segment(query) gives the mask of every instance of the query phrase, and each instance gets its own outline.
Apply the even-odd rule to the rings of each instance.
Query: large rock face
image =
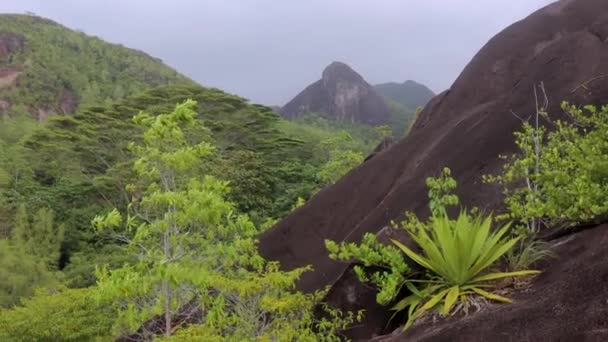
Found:
[[[401,83],[390,82],[374,85],[374,89],[383,96],[401,105],[405,108],[411,111],[415,110],[419,107],[423,107],[435,96],[434,92],[424,85],[414,81],[410,80]]]
[[[436,97],[427,105],[407,137],[371,158],[330,188],[325,189],[262,236],[260,246],[262,254],[271,259],[280,260],[286,269],[311,264],[315,271],[304,275],[300,283],[301,289],[309,291],[335,284],[348,266],[328,259],[324,244],[325,239],[356,241],[366,232],[376,232],[393,219],[398,219],[407,209],[423,216],[427,214],[427,197],[423,179],[437,174],[444,165],[450,167],[459,183],[458,192],[463,204],[492,210],[501,206],[500,189],[482,183],[482,174],[497,173],[501,166],[499,155],[512,153],[515,149],[512,132],[521,127],[521,122],[512,112],[523,118],[535,111],[534,88],[542,81],[549,99],[548,111],[559,116],[561,100],[582,104],[602,104],[608,101],[608,21],[608,0],[561,0],[510,26],[487,43],[468,65],[449,90]],[[368,326],[368,334],[378,333],[381,327]],[[598,320],[607,318],[594,316]]]
[[[391,112],[382,98],[363,78],[346,64],[339,62],[333,62],[324,71],[320,80],[310,85],[281,109],[282,115],[288,118],[294,118],[307,113],[323,113],[336,120],[374,125],[389,123],[391,116]]]

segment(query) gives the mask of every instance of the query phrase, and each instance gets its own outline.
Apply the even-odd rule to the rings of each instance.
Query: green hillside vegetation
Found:
[[[386,98],[399,104],[408,112],[412,113],[419,107],[423,107],[436,95],[428,87],[410,80],[403,83],[398,83],[392,82],[374,85],[374,89],[380,94]]]
[[[0,70],[21,72],[14,85],[0,83],[0,99],[11,103],[9,114],[23,114],[27,112],[44,117],[48,114],[69,112],[76,105],[84,106],[105,103],[138,93],[152,86],[191,81],[160,61],[142,52],[106,42],[96,37],[89,36],[81,32],[71,30],[52,21],[40,17],[24,15],[2,14],[0,18],[0,36],[16,37],[23,42],[9,55],[0,57]]]
[[[137,340],[149,340],[159,335],[179,341],[230,340],[339,341],[338,331],[355,321],[355,315],[328,309],[326,318],[316,319],[312,313],[324,292],[306,294],[295,291],[295,282],[308,267],[282,272],[277,263],[264,260],[257,253],[257,239],[260,229],[246,214],[238,213],[234,204],[227,199],[228,183],[215,177],[212,173],[216,151],[221,148],[207,132],[206,119],[200,120],[196,101],[186,100],[170,111],[153,114],[141,111],[132,120],[139,134],[127,147],[133,177],[122,188],[129,197],[129,206],[102,211],[91,220],[97,238],[113,241],[127,259],[119,265],[101,264],[95,273],[98,279],[94,286],[84,290],[68,289],[52,283],[61,235],[53,232],[56,226],[50,210],[42,209],[33,220],[35,228],[31,229],[25,207],[19,206],[10,238],[2,241],[3,255],[0,271],[2,275],[0,305],[7,307],[22,304],[14,309],[0,310],[0,339],[9,341],[46,340],[81,341],[108,339],[112,336],[135,336]],[[222,103],[228,107],[253,110],[237,98],[224,97]],[[22,269],[18,269],[19,251],[39,257],[32,264],[21,262]],[[50,290],[38,292],[32,299],[26,299],[28,286],[42,286]],[[223,93],[203,90],[198,95],[218,99]],[[24,275],[46,275],[23,283],[17,282]],[[213,101],[206,97],[206,103],[198,106],[210,109]],[[260,108],[259,114],[273,113]],[[59,273],[54,281],[62,280]]]
[[[126,259],[116,248],[115,242],[100,239],[91,228],[90,221],[98,213],[111,208],[127,209],[130,198],[124,187],[138,179],[132,170],[133,156],[128,147],[130,142],[139,142],[142,131],[130,118],[142,110],[153,115],[169,111],[173,104],[190,99],[196,100],[197,124],[187,130],[190,135],[207,137],[216,147],[200,171],[230,182],[226,196],[240,213],[247,213],[257,225],[273,222],[362,162],[364,156],[381,140],[372,128],[360,126],[340,126],[317,117],[295,122],[284,121],[267,107],[248,104],[245,100],[218,90],[192,85],[175,85],[156,88],[109,105],[88,107],[71,116],[54,116],[41,126],[24,117],[3,119],[0,142],[6,149],[0,160],[1,212],[0,221],[4,238],[9,236],[18,209],[22,204],[30,214],[48,207],[55,215],[55,220],[62,225],[64,236],[57,264],[68,277],[67,282],[70,286],[88,286],[94,281],[93,272],[95,263],[119,264]]]
[[[420,107],[413,109],[409,109],[397,102],[385,97],[385,100],[392,114],[390,125],[392,129],[392,135],[398,138],[402,138],[408,134],[411,127],[416,119]]]

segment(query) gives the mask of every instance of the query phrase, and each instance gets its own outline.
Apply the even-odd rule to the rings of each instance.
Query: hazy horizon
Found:
[[[23,13],[27,11],[56,21],[70,28],[80,30],[108,41],[143,51],[162,60],[185,75],[206,86],[213,86],[267,105],[283,105],[305,87],[319,78],[324,67],[333,61],[344,61],[372,84],[412,80],[426,85],[436,92],[447,89],[476,52],[493,36],[505,27],[553,1],[549,0],[495,0],[474,3],[464,0],[454,0],[449,3],[438,0],[411,3],[395,0],[381,0],[374,2],[359,0],[314,0],[298,2],[225,0],[154,2],[141,0],[123,1],[114,0],[98,1],[56,0],[52,2],[41,0],[4,0],[0,6],[1,13]]]

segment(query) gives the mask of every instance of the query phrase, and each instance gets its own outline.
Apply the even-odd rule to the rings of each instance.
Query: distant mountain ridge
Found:
[[[281,108],[281,114],[287,118],[295,118],[308,113],[323,113],[331,119],[342,122],[360,123],[370,125],[388,124],[391,120],[391,111],[384,100],[363,77],[346,64],[341,62],[333,62],[324,69],[321,79],[308,86],[293,99]]]
[[[82,105],[92,105],[106,103],[138,93],[150,87],[178,83],[194,83],[158,59],[137,50],[106,42],[98,38],[65,27],[51,20],[36,16],[12,14],[0,14],[0,116],[7,115],[30,114],[43,121],[52,114],[72,114]]]
[[[401,105],[409,110],[415,110],[416,108],[425,106],[436,94],[426,86],[417,82],[410,80],[408,80],[403,83],[390,82],[374,85],[374,89],[383,96]]]

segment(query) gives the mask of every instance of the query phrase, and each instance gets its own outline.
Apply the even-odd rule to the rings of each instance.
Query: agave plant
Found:
[[[459,300],[465,302],[470,295],[479,295],[491,300],[502,302],[511,302],[508,298],[489,292],[493,281],[502,278],[524,276],[539,273],[534,270],[524,270],[513,272],[489,272],[493,265],[516,244],[519,238],[504,238],[511,224],[508,224],[493,232],[491,231],[492,219],[491,215],[484,219],[481,215],[470,215],[462,210],[456,221],[449,219],[445,213],[433,217],[427,227],[409,230],[409,234],[422,250],[420,255],[398,241],[392,240],[409,258],[426,269],[429,275],[428,279],[408,280],[404,284],[413,294],[399,301],[392,309],[398,312],[408,308],[409,319],[403,329],[407,329],[422,313],[444,303],[440,311],[445,315],[449,314],[454,306]]]

